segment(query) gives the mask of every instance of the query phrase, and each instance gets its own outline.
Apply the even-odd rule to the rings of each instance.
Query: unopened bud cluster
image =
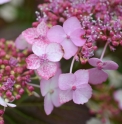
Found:
[[[4,39],[0,39],[0,95],[5,101],[10,102],[15,100],[16,99],[20,99],[22,95],[25,91],[25,90],[30,94],[35,89],[31,86],[27,85],[27,83],[31,81],[30,78],[33,74],[33,71],[31,70],[27,70],[25,62],[25,57],[29,55],[30,52],[27,50],[25,50],[21,52],[16,48],[14,42],[12,41],[7,41]]]

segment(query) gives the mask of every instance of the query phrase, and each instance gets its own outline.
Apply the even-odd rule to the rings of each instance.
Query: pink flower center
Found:
[[[97,67],[100,71],[103,67],[103,63],[102,62],[99,62],[97,63]]]
[[[72,86],[72,90],[75,91],[76,90],[76,86]]]
[[[47,55],[45,54],[43,54],[40,58],[41,63],[43,63],[48,62]]]
[[[68,36],[65,38],[70,39],[70,36],[66,35]]]

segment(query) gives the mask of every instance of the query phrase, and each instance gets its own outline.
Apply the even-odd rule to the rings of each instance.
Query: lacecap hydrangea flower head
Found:
[[[104,61],[104,56],[107,48],[114,52],[118,45],[122,46],[122,21],[121,14],[122,16],[121,7],[122,1],[118,0],[112,0],[112,2],[108,0],[87,0],[83,1],[75,0],[59,0],[50,0],[45,3],[38,6],[41,12],[36,12],[37,18],[36,22],[33,23],[31,28],[24,30],[15,41],[16,47],[21,50],[27,49],[30,53],[25,58],[26,66],[31,72],[35,71],[37,76],[40,81],[40,85],[29,83],[30,75],[26,77],[26,82],[25,80],[24,85],[30,85],[35,86],[40,88],[42,96],[44,97],[44,109],[47,115],[51,114],[54,107],[58,107],[67,102],[71,100],[77,104],[82,104],[87,103],[92,96],[93,92],[91,85],[96,85],[104,83],[108,79],[108,75],[106,70],[115,70],[118,68],[118,64],[112,60],[108,60]],[[63,58],[66,62],[72,59],[70,68],[69,73],[63,73],[59,63]],[[12,89],[16,82],[13,78],[8,77],[4,83],[4,89]],[[100,57],[96,58],[94,53],[99,49],[99,43],[103,43],[104,47]],[[75,68],[75,73],[73,69],[75,61],[79,62],[82,67]],[[87,64],[94,66],[94,68],[86,68],[82,65]],[[10,104],[7,101],[3,102],[2,96],[1,98],[1,106],[4,102],[6,106]],[[17,60],[13,59],[9,62],[16,65],[16,61]]]

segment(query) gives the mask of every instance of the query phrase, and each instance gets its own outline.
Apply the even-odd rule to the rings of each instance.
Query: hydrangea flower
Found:
[[[26,30],[22,32],[22,35],[29,44],[33,44],[37,39],[46,39],[46,35],[48,30],[48,28],[45,22],[43,21],[41,21],[39,25],[35,28],[35,27],[27,29]]]
[[[94,84],[99,84],[107,80],[108,76],[109,75],[105,72],[103,71],[106,70],[116,70],[118,68],[118,64],[113,61],[106,61],[104,62],[100,59],[96,58],[92,58],[88,60],[89,64],[95,67],[96,68],[89,69],[89,83]]]
[[[76,71],[73,75],[72,73],[62,74],[59,76],[59,87],[62,91],[59,96],[60,98],[60,102],[63,103],[67,102],[73,99],[74,103],[79,104],[83,104],[87,102],[88,102],[88,101],[90,98],[92,94],[92,89],[90,85],[88,83],[89,78],[89,74],[87,70],[80,70]]]
[[[52,110],[53,110],[54,106],[57,107],[58,107],[62,104],[59,102],[59,96],[60,90],[58,86],[58,82],[59,76],[61,72],[62,71],[58,70],[55,76],[48,80],[46,80],[42,79],[40,83],[40,87],[42,96],[44,96],[44,109],[47,115],[51,114]]]
[[[85,31],[82,29],[81,28],[80,21],[75,17],[70,17],[70,18],[66,20],[63,24],[63,27],[59,25],[54,26],[50,29],[49,30],[47,33],[47,38],[48,38],[50,42],[56,42],[61,44],[64,50],[64,57],[65,59],[69,59],[76,54],[77,50],[78,50],[78,46],[83,46],[86,41],[86,40],[81,37],[84,35],[85,35]]]
[[[0,105],[4,106],[5,107],[9,106],[10,107],[16,107],[16,105],[11,103],[6,102],[1,96],[0,99]]]
[[[10,2],[10,0],[0,0],[0,4],[4,4],[5,3]]]
[[[63,52],[61,46],[57,43],[50,43],[43,41],[37,40],[39,41],[37,41],[33,44],[32,49],[34,53],[35,54],[31,54],[26,60],[28,70],[29,69],[37,69],[38,75],[45,79],[49,79],[50,77],[54,76],[57,70],[57,67],[56,62],[60,61],[63,56]]]
[[[122,90],[118,90],[114,92],[114,99],[118,102],[120,110],[121,108],[122,110]]]

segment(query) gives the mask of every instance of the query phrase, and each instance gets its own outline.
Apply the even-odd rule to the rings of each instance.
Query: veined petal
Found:
[[[108,77],[108,74],[102,70],[100,70],[96,68],[93,68],[88,70],[89,72],[89,83],[96,85],[96,84],[100,84],[106,81]]]
[[[15,40],[15,44],[18,49],[23,50],[28,47],[29,44],[28,43],[24,38],[22,35],[18,35],[20,36]]]
[[[53,62],[44,62],[46,63],[42,63],[40,67],[40,68],[37,69],[38,75],[42,77],[42,78],[47,80],[55,75],[55,74],[57,70],[57,64]]]
[[[73,91],[69,90],[64,90],[60,92],[59,95],[60,103],[62,104],[67,102],[71,100],[72,100]]]
[[[52,111],[54,107],[52,102],[50,94],[49,93],[45,96],[44,101],[44,109],[47,115],[51,114]]]
[[[66,34],[70,36],[71,36],[71,33],[77,29],[81,28],[80,21],[75,17],[71,17],[67,19],[63,24],[63,28]]]
[[[78,47],[73,44],[71,40],[65,39],[62,43],[61,41],[62,48],[63,46],[64,53],[64,57],[65,59],[69,59],[73,56],[75,55],[78,50]]]
[[[102,65],[103,69],[110,70],[116,70],[118,68],[118,64],[113,61],[105,61],[107,62],[103,62],[103,67]]]
[[[3,107],[7,107],[7,105],[3,98],[0,97],[0,105],[5,106]]]
[[[46,48],[48,45],[49,44],[45,41],[40,40],[36,40],[33,44],[32,46],[32,50],[37,56],[41,56],[46,53]]]
[[[48,29],[48,28],[45,22],[43,21],[41,21],[39,25],[37,27],[37,31],[40,35],[41,36],[46,36]]]
[[[102,62],[100,59],[96,58],[90,58],[88,61],[90,65],[94,66],[95,68],[97,66],[98,62]]]
[[[90,85],[88,84],[82,84],[80,87],[73,92],[73,99],[74,103],[79,104],[83,104],[87,102],[88,102],[88,101],[91,97],[92,93],[92,89]]]
[[[75,77],[75,75],[70,73],[66,73],[68,74],[61,74],[59,77],[59,88],[62,90],[66,90],[71,89],[76,80]]]
[[[57,88],[53,90],[55,91],[51,94],[51,98],[53,103],[55,107],[57,107],[61,106],[61,104],[59,100],[59,96],[60,90],[61,89]]]
[[[82,84],[87,84],[89,80],[89,74],[88,70],[83,70],[79,69],[81,70],[76,71],[74,74],[76,78],[75,85],[78,86]]]
[[[85,44],[86,40],[87,39],[83,39],[82,36],[85,35],[85,31],[81,29],[77,29],[71,33],[70,36],[72,42],[77,46],[83,46]]]
[[[34,54],[29,55],[26,59],[27,67],[29,69],[38,69],[40,66],[40,58]]]
[[[47,38],[48,38],[50,42],[55,42],[59,43],[63,41],[64,39],[65,37],[66,39],[66,35],[63,29],[60,25],[55,25],[57,26],[54,26],[48,30],[47,34]]]
[[[22,32],[22,34],[25,39],[29,44],[33,44],[33,43],[35,40],[36,39],[40,36],[39,35],[36,29],[37,28],[30,28],[26,29],[26,30]]]
[[[46,48],[47,59],[53,62],[57,62],[60,61],[63,56],[63,51],[61,45],[57,43],[52,43],[48,44],[48,46]]]

